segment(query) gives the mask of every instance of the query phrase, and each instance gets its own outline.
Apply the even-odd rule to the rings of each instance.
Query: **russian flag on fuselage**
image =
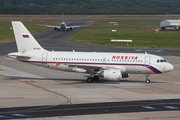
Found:
[[[29,35],[26,33],[22,33],[22,37],[25,38],[29,38]]]

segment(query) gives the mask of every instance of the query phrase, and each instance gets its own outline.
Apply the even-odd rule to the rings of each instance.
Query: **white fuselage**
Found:
[[[156,62],[159,60],[164,60],[162,57],[150,54],[120,53],[106,53],[86,52],[54,52],[46,51],[42,52],[42,51],[38,52],[28,51],[23,55],[34,56],[29,59],[30,60],[21,59],[21,61],[25,62],[29,62],[38,65],[46,67],[52,69],[67,71],[82,72],[87,72],[84,68],[84,66],[88,67],[101,68],[110,68],[117,69],[121,70],[122,73],[139,74],[157,74],[170,71],[174,68],[173,67],[170,63],[166,62]]]
[[[65,30],[66,30],[66,26],[65,22],[62,22],[60,25],[60,29]]]

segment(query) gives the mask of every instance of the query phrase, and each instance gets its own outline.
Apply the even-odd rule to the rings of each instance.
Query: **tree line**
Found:
[[[179,14],[180,12],[180,0],[0,0],[0,14],[59,14],[63,13],[69,15],[73,14],[84,15],[97,15],[101,14],[102,15],[114,14],[122,15],[127,14],[125,15],[132,14],[137,14],[141,15],[146,14],[146,15],[157,14]]]

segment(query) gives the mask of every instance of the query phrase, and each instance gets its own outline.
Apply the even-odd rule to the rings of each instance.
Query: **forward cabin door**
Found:
[[[150,56],[145,56],[145,66],[150,66]]]

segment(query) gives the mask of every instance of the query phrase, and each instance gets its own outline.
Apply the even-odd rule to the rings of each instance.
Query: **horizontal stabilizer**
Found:
[[[16,52],[12,52],[14,53],[9,53],[7,56],[7,57],[15,59],[30,59],[32,57],[28,56],[22,54],[24,53]]]

